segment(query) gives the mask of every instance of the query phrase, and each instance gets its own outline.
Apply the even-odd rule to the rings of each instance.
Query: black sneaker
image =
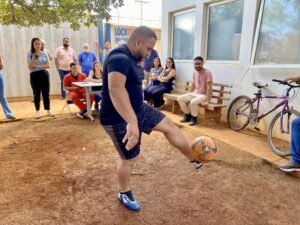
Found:
[[[87,110],[82,110],[84,111],[81,111],[76,114],[77,116],[78,117],[82,119],[86,116],[87,112]]]
[[[285,172],[291,172],[296,171],[300,172],[300,164],[295,163],[291,161],[287,162],[289,163],[279,166],[279,169]]]
[[[191,116],[191,120],[190,121],[189,126],[193,126],[197,124],[197,117]]]
[[[179,121],[183,123],[186,122],[190,122],[191,118],[191,114],[185,114],[182,120]]]
[[[200,169],[203,165],[203,163],[197,160],[192,160],[194,161],[190,161],[193,165],[195,168],[196,169]]]

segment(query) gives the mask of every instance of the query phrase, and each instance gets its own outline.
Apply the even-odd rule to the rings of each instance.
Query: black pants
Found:
[[[34,98],[34,102],[36,111],[39,111],[40,107],[40,97],[41,93],[42,93],[44,108],[46,110],[50,110],[50,102],[49,95],[50,89],[49,74],[47,70],[40,70],[42,71],[37,71],[30,73],[30,78],[31,86],[33,90]]]
[[[161,83],[161,84],[152,87],[148,89],[148,90],[144,97],[145,97],[145,101],[146,100],[152,99],[154,104],[154,107],[159,107],[164,104],[164,100],[163,100],[162,96],[164,93],[168,93],[171,92],[172,88],[165,85]]]

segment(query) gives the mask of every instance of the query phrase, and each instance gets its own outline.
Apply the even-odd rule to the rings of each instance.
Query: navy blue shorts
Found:
[[[141,140],[142,132],[148,134],[148,135],[152,132],[153,128],[161,122],[165,116],[165,115],[153,107],[152,107],[144,103],[143,104],[140,111],[137,116],[138,123],[140,134],[138,142],[135,147],[128,151],[125,147],[127,142],[123,143],[122,142],[127,130],[126,129],[127,123],[123,123],[112,125],[102,125],[107,134],[109,135],[113,142],[119,154],[122,159],[127,160],[134,158],[139,155],[140,151]]]

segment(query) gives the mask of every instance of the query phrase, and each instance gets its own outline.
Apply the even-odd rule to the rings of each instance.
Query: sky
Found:
[[[140,0],[124,0],[124,6],[120,8],[116,9],[113,8],[111,12],[112,19],[111,22],[115,24],[126,25],[131,25],[136,26],[141,25],[141,5]],[[156,28],[161,28],[162,8],[162,0],[143,0],[141,1],[146,2],[142,4],[142,9],[143,25],[145,25]]]

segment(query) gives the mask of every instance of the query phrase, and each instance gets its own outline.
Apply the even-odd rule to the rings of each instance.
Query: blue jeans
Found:
[[[61,81],[61,97],[65,97],[65,91],[63,89],[63,82],[65,75],[69,74],[71,71],[59,70],[59,73]]]
[[[103,99],[102,98],[101,94],[94,94],[95,105],[95,109],[96,107],[98,110],[99,106],[99,102]]]
[[[299,164],[300,164],[300,116],[293,121],[292,122],[291,140],[291,159],[294,163]]]
[[[9,107],[6,99],[4,93],[5,88],[5,84],[4,79],[2,73],[0,73],[0,102],[2,106],[4,113],[7,119],[8,118],[13,117],[13,113],[11,111]]]

